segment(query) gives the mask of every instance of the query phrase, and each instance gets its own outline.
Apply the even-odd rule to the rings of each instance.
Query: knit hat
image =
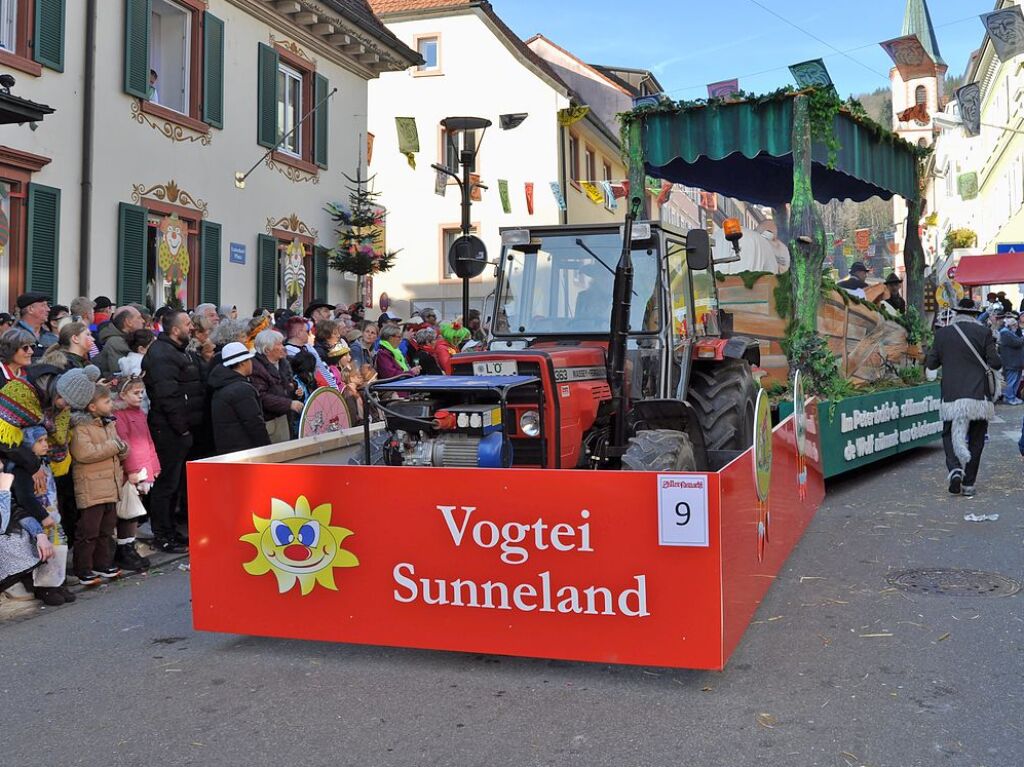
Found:
[[[43,413],[37,392],[30,384],[18,379],[13,379],[0,389],[0,442],[11,447],[18,447],[23,441],[22,429],[35,425],[42,421]]]
[[[96,391],[96,382],[100,376],[100,370],[95,366],[89,365],[80,369],[73,369],[66,372],[57,380],[56,389],[59,396],[65,400],[72,409],[84,411],[92,401]]]
[[[34,425],[28,427],[23,430],[23,444],[29,447],[33,446],[38,440],[47,437],[47,432],[44,426],[40,425]]]

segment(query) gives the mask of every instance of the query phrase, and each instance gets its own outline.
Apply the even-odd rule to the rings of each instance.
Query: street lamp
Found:
[[[463,169],[461,178],[448,168],[437,164],[430,166],[437,171],[454,178],[460,187],[462,216],[461,221],[462,236],[451,248],[460,255],[452,265],[458,276],[462,278],[462,312],[464,326],[468,326],[469,314],[469,280],[481,273],[485,265],[485,260],[472,258],[470,245],[471,211],[471,195],[473,188],[470,171],[475,164],[476,155],[484,137],[482,133],[480,138],[475,144],[473,150],[465,149],[465,141],[458,157]],[[488,119],[476,117],[447,117],[440,122],[448,134],[479,130],[485,131],[492,123]]]

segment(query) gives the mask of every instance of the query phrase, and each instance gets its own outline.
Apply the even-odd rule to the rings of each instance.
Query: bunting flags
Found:
[[[979,15],[987,31],[999,60],[1005,62],[1024,52],[1024,13],[1019,5],[1014,5],[1003,9]]]
[[[560,186],[558,182],[553,181],[549,183],[553,195],[560,210],[566,210],[566,202]]]
[[[375,137],[374,133],[367,133],[367,166],[369,166],[372,162],[373,149]]]
[[[670,197],[673,185],[670,181],[663,181],[660,192],[657,197],[657,204],[660,206],[666,203]]]
[[[901,122],[909,122],[913,120],[923,123],[927,123],[930,119],[926,103],[920,103],[901,112],[896,115]]]
[[[420,146],[416,122],[414,117],[396,117],[395,119],[398,136],[399,146],[399,151],[406,156],[409,166],[415,170],[416,166],[415,153],[420,152]]]
[[[965,134],[969,137],[980,135],[980,118],[981,88],[980,83],[974,82],[963,86],[955,91],[955,97],[958,103],[960,115],[963,122]],[[1013,7],[1019,9],[1019,5]]]
[[[739,88],[738,79],[733,79],[707,84],[708,99],[728,99],[739,92]]]
[[[630,189],[630,184],[628,180],[625,180],[619,183],[612,184],[613,192],[616,198],[628,198]]]
[[[789,66],[790,72],[799,88],[818,87],[828,88],[833,87],[833,83],[822,58],[805,61]]]
[[[448,178],[446,174],[439,170],[436,170],[435,183],[435,193],[440,196],[444,197],[446,193]]]
[[[700,191],[699,196],[699,206],[704,209],[710,212],[714,212],[717,211],[717,194],[713,192]]]
[[[859,252],[863,253],[867,251],[870,245],[870,236],[871,232],[870,228],[860,228],[855,231],[855,240],[856,248]]]
[[[580,184],[590,201],[595,204],[602,204],[604,199],[603,194],[596,183],[588,181],[581,181]]]
[[[499,194],[503,211],[506,215],[511,213],[511,207],[509,193],[508,181],[504,179],[499,179],[498,182]]]
[[[590,113],[590,106],[572,106],[572,107],[561,109],[558,113],[558,121],[560,126],[564,127],[568,127],[583,119]]]
[[[604,204],[607,209],[613,211],[617,209],[617,205],[614,193],[610,181],[602,181],[601,186],[604,196]]]
[[[529,216],[534,214],[534,182],[525,182],[525,188],[526,204]]]
[[[880,43],[881,46],[891,58],[904,81],[927,76],[934,76],[937,67],[915,34],[896,38]]]

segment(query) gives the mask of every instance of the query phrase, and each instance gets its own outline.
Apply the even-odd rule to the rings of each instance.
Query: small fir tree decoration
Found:
[[[389,251],[383,248],[383,236],[386,213],[377,203],[380,192],[371,191],[366,187],[375,177],[363,180],[358,173],[356,179],[345,177],[351,183],[348,208],[339,203],[328,204],[326,209],[337,224],[338,245],[329,253],[329,264],[332,269],[361,276],[388,271],[393,267],[398,251]]]

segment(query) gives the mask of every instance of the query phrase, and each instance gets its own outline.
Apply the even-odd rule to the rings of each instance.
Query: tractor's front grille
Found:
[[[513,465],[518,466],[543,466],[545,462],[546,441],[542,439],[534,439],[524,438],[511,440],[513,448]]]

